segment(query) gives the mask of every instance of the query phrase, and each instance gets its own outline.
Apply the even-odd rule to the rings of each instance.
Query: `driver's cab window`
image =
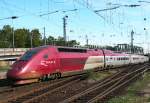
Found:
[[[46,54],[42,57],[45,59],[48,59],[48,54]]]

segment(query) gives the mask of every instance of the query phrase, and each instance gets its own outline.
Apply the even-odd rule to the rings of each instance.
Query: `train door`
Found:
[[[56,70],[57,65],[56,65],[58,61],[56,60],[56,56],[58,56],[54,54],[56,53],[51,50],[48,49],[46,50],[45,51],[42,55],[41,65],[43,65],[43,72],[45,72],[45,74],[49,74],[55,72],[56,72],[57,68]]]
[[[41,60],[40,61],[40,68],[39,69],[42,74],[46,74],[49,73],[49,57],[48,50],[43,51],[40,55]]]
[[[51,49],[50,51],[49,49],[49,60],[48,58],[49,66],[49,71],[56,73],[54,72],[60,72],[60,66],[59,61],[58,57],[59,59],[58,55],[59,56],[57,52],[55,50]]]

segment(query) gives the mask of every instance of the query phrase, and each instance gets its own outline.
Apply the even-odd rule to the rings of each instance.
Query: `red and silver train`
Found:
[[[15,81],[16,84],[23,84],[27,83],[36,82],[39,80],[45,79],[53,76],[58,77],[59,77],[70,74],[79,73],[97,68],[101,68],[101,69],[105,68],[109,67],[108,68],[126,65],[130,64],[141,63],[147,62],[149,58],[145,56],[121,53],[116,53],[112,51],[108,50],[96,49],[82,49],[69,47],[51,46],[42,46],[40,47],[34,48],[28,51],[22,56],[12,65],[12,69],[10,69],[7,73],[7,78]]]

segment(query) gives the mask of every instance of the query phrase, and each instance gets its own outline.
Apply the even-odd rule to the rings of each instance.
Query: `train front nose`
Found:
[[[7,78],[10,79],[23,79],[21,78],[22,72],[22,71],[27,63],[26,61],[17,61],[17,62],[13,64],[11,69],[7,72]]]

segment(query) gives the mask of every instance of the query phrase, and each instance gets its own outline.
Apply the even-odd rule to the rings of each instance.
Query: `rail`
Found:
[[[144,69],[148,66],[146,65],[145,65],[141,67],[140,68],[136,66],[133,68],[129,68],[118,73],[107,79],[106,80],[94,85],[91,87],[87,89],[86,90],[79,93],[60,102],[61,103],[72,103],[77,102],[82,103],[80,102],[88,103],[92,103],[99,102],[108,96],[113,92],[120,88],[128,83],[132,80],[134,79],[144,72],[148,70],[149,69]]]

